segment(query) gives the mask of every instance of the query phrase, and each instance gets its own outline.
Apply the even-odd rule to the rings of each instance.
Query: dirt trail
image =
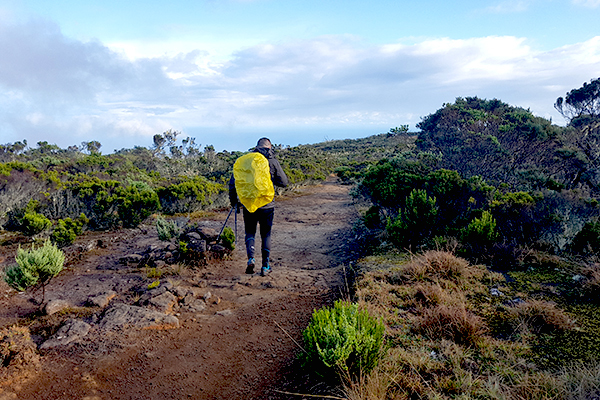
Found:
[[[96,400],[119,399],[280,399],[293,398],[278,392],[297,387],[302,373],[295,358],[299,350],[294,341],[301,342],[301,332],[307,324],[313,309],[329,304],[344,291],[344,266],[357,255],[353,246],[351,224],[357,217],[348,192],[348,187],[339,185],[333,178],[321,185],[305,187],[278,199],[276,210],[272,243],[273,272],[267,277],[245,275],[245,251],[243,247],[243,221],[238,221],[238,232],[242,238],[229,260],[211,262],[201,270],[188,270],[169,278],[174,284],[192,288],[199,293],[211,292],[207,308],[201,312],[179,312],[180,328],[165,330],[135,330],[109,334],[91,330],[83,341],[44,353],[39,374],[24,385],[0,389],[0,399],[75,399]],[[90,279],[120,293],[114,301],[132,301],[122,294],[140,279],[141,273],[112,267],[121,256],[156,240],[156,230],[149,228],[144,236],[140,231],[123,233],[121,238],[90,252],[52,282],[48,291],[48,299],[68,291],[76,303],[87,295]],[[34,308],[19,294],[0,301],[0,326],[5,326]],[[226,213],[220,213],[214,222],[215,226],[221,225]],[[228,224],[233,227],[233,217]]]

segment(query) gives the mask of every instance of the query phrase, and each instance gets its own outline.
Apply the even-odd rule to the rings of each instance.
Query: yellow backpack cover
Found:
[[[274,197],[274,187],[271,178],[269,164],[267,158],[260,153],[254,152],[239,157],[234,164],[233,171],[235,182],[235,186],[239,200],[249,212],[253,213],[259,208],[271,202]]]

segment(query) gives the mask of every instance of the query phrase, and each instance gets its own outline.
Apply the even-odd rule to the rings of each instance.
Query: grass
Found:
[[[596,302],[587,301],[600,276],[593,267],[590,271],[575,263],[539,253],[529,254],[522,271],[508,275],[496,273],[481,265],[473,265],[447,251],[429,251],[419,255],[393,253],[389,258],[382,254],[363,259],[358,263],[359,276],[356,283],[356,295],[363,307],[384,320],[389,348],[379,365],[371,374],[345,384],[345,392],[348,399],[570,399],[591,399],[600,394],[600,309]],[[578,274],[585,278],[580,282],[571,278]],[[491,289],[499,290],[503,295],[492,295]]]

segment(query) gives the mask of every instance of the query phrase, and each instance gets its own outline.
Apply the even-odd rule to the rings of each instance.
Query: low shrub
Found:
[[[335,301],[333,308],[325,308],[315,311],[308,326],[303,333],[305,346],[304,365],[313,368],[318,372],[324,374],[331,372],[356,376],[369,373],[376,365],[382,353],[385,327],[381,321],[373,317],[365,310],[359,310],[358,305],[343,301]]]
[[[229,227],[225,227],[221,235],[221,240],[223,244],[223,246],[229,250],[234,250],[235,248],[235,242],[236,238],[234,233],[232,229]]]
[[[489,211],[483,211],[480,218],[474,218],[466,227],[461,230],[461,240],[465,243],[480,248],[488,246],[494,243],[498,238],[498,233],[496,229],[496,221]]]
[[[29,286],[40,285],[43,290],[41,305],[45,299],[45,287],[51,279],[57,275],[62,271],[65,259],[64,253],[58,247],[47,240],[42,247],[36,248],[32,245],[31,250],[24,250],[19,247],[15,260],[17,264],[10,266],[5,269],[5,274],[4,279],[9,286],[17,290],[22,291],[26,290]]]
[[[158,233],[158,238],[162,241],[168,241],[179,236],[180,230],[178,226],[175,222],[171,220],[167,220],[159,216],[156,219],[155,225]]]

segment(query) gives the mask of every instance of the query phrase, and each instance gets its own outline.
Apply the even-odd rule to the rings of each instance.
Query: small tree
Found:
[[[40,306],[45,302],[45,287],[53,277],[57,276],[62,271],[65,259],[64,253],[58,247],[47,240],[42,247],[36,248],[32,245],[31,250],[24,250],[19,247],[15,259],[17,264],[10,266],[6,268],[4,278],[7,284],[16,290],[25,291],[29,286],[42,286],[42,299]]]

